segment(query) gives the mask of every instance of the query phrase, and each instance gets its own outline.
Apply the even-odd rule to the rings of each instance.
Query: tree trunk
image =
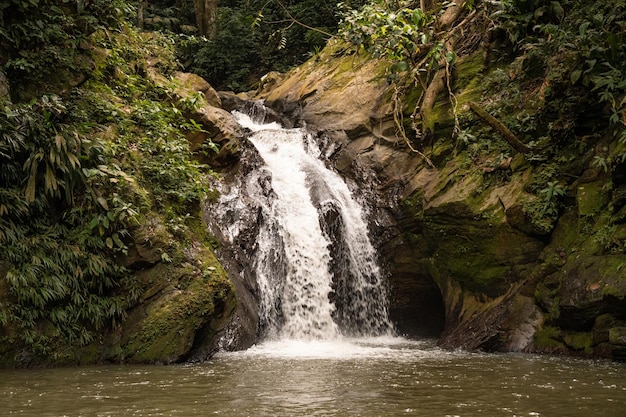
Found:
[[[217,24],[218,10],[218,0],[194,0],[194,5],[196,16],[196,21],[198,29],[200,35],[205,36],[210,39],[214,39],[216,37],[218,28]]]
[[[146,0],[140,0],[139,2],[138,15],[138,26],[140,30],[144,29],[145,10],[146,10],[148,5],[148,1]]]
[[[420,0],[420,9],[424,12],[426,12],[432,9],[433,7],[433,0]]]

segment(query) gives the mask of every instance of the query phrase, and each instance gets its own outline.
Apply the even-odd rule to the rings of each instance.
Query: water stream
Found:
[[[346,337],[392,334],[393,328],[388,316],[388,305],[383,275],[377,263],[376,252],[369,239],[364,210],[356,201],[347,185],[339,175],[324,164],[320,150],[310,134],[303,129],[285,129],[275,123],[265,123],[243,113],[235,112],[235,116],[241,125],[251,131],[249,138],[263,162],[249,175],[247,191],[260,213],[255,220],[258,225],[258,232],[250,249],[253,266],[252,270],[258,289],[260,338],[265,341],[286,340],[339,340]],[[229,204],[241,204],[238,195],[242,189],[236,189],[222,197],[223,207],[217,211],[229,212]],[[239,233],[243,228],[236,219],[230,227],[230,239],[235,244],[240,238]]]

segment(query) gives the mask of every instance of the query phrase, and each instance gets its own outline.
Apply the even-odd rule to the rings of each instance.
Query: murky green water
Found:
[[[41,416],[292,416],[566,416],[626,417],[626,364],[522,355],[491,355],[441,351],[428,344],[395,340],[337,344],[298,344],[278,343],[239,353],[220,355],[208,363],[171,366],[107,366],[38,370],[0,370],[0,415]]]

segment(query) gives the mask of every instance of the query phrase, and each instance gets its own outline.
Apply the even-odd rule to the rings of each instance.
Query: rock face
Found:
[[[216,186],[229,202],[226,209],[216,210],[214,204],[206,204],[204,208],[204,218],[210,232],[221,244],[217,253],[236,290],[237,296],[237,307],[229,322],[221,342],[221,347],[228,350],[241,350],[252,346],[257,340],[259,325],[259,306],[257,282],[250,278],[256,276],[249,269],[254,267],[248,249],[254,247],[255,239],[258,235],[259,219],[261,212],[258,201],[251,197],[257,192],[247,188],[255,188],[267,194],[270,189],[268,176],[250,176],[251,172],[263,161],[250,144],[243,144],[244,149],[238,162],[222,173],[220,184]],[[233,236],[228,235],[228,229],[221,226],[237,224],[239,228],[236,232],[240,241],[248,243],[243,245],[234,244]]]
[[[225,277],[225,273],[210,250],[201,244],[197,243],[185,250],[189,262],[169,264],[146,254],[131,260],[130,268],[137,268],[138,263],[144,265],[136,273],[144,290],[138,304],[128,312],[128,317],[120,331],[111,336],[109,343],[117,348],[104,354],[100,360],[108,360],[138,363],[176,363],[187,360],[204,360],[211,356],[218,348],[219,333],[223,330],[235,306],[236,300],[232,286]]]
[[[377,210],[370,224],[387,267],[392,296],[391,312],[401,334],[438,336],[440,345],[450,348],[551,352],[624,358],[626,271],[623,247],[626,225],[609,226],[605,216],[624,212],[624,180],[602,175],[579,175],[569,182],[560,216],[554,227],[535,223],[527,209],[536,196],[527,192],[538,168],[519,153],[499,162],[489,157],[471,160],[467,150],[459,150],[448,136],[452,122],[446,100],[437,100],[432,145],[427,151],[434,167],[409,149],[396,132],[389,88],[383,75],[385,63],[340,53],[341,44],[331,45],[319,56],[282,77],[274,76],[256,94],[270,107],[293,118],[295,124],[306,125],[334,146],[332,160],[337,170],[372,193],[367,197],[376,199]],[[454,86],[460,104],[480,97],[475,88],[483,74],[475,69],[478,55],[460,60],[457,71],[463,83]],[[586,172],[595,150],[590,150],[571,171]],[[609,235],[601,248],[599,233],[604,227]]]

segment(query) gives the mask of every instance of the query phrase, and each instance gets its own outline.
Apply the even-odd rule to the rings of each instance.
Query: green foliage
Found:
[[[383,59],[390,62],[387,72],[387,81],[393,84],[394,121],[398,132],[412,151],[418,153],[429,165],[434,166],[432,162],[410,142],[415,138],[425,139],[432,130],[434,123],[434,97],[440,92],[432,90],[427,94],[428,86],[440,69],[445,69],[446,88],[452,104],[453,132],[457,135],[461,130],[458,119],[456,96],[452,90],[450,81],[452,68],[457,58],[455,51],[449,47],[444,31],[439,30],[440,17],[453,2],[435,2],[433,7],[427,10],[422,10],[417,2],[408,0],[396,1],[377,0],[367,4],[360,9],[344,11],[341,23],[340,35],[359,49],[363,50],[377,59]],[[421,148],[423,142],[416,145]],[[466,7],[473,7],[473,2]]]
[[[206,39],[184,33],[178,36],[178,58],[187,71],[199,74],[217,88],[238,91],[249,90],[262,76],[270,71],[285,71],[307,59],[316,48],[322,48],[338,27],[338,12],[346,7],[341,3],[312,0],[295,0],[289,1],[269,0],[232,0],[219,2],[218,33],[214,39]],[[181,16],[194,7],[187,2],[175,2]],[[350,1],[351,7],[359,7],[366,1]],[[187,25],[194,25],[193,16],[186,15]],[[169,6],[174,5],[174,1],[165,1]]]
[[[552,231],[559,216],[562,206],[562,200],[566,193],[566,188],[562,183],[555,179],[558,175],[558,164],[543,164],[535,174],[535,180],[530,186],[528,191],[534,193],[537,197],[526,202],[523,208],[526,215],[530,221],[539,232],[547,234]]]
[[[434,15],[423,11],[419,8],[412,8],[413,1],[403,1],[390,5],[385,1],[376,1],[363,7],[359,10],[349,10],[344,13],[341,28],[341,35],[349,42],[358,47],[362,47],[376,58],[385,58],[391,60],[391,73],[405,72],[414,67],[420,57],[426,52],[430,58],[426,65],[436,66],[441,56],[443,45],[437,42],[432,43],[435,34],[434,21]]]
[[[249,75],[256,71],[257,64],[262,61],[260,42],[252,26],[252,17],[237,9],[222,7],[219,12],[220,30],[214,40],[208,40],[194,37],[186,39],[179,50],[180,59],[190,71],[196,73],[206,79],[213,85],[237,91],[244,90],[250,84]]]
[[[132,110],[131,117],[134,123],[131,128],[123,131],[130,141],[140,138],[135,144],[139,152],[149,157],[141,161],[141,169],[145,180],[149,182],[150,188],[171,203],[197,202],[207,192],[206,183],[202,182],[203,175],[201,171],[204,167],[192,161],[188,142],[180,129],[188,126],[180,111],[175,107],[151,100],[135,100],[132,104]],[[163,200],[155,202],[159,205],[163,204]]]
[[[189,121],[173,104],[175,100],[166,89],[146,78],[146,54],[158,61],[157,68],[165,74],[173,72],[173,45],[167,38],[148,34],[142,35],[124,25],[116,35],[102,29],[88,38],[98,58],[92,78],[63,96],[44,95],[27,103],[4,103],[0,119],[0,291],[3,297],[0,309],[0,339],[42,357],[61,347],[69,348],[90,343],[105,329],[115,328],[124,318],[125,311],[139,299],[141,288],[131,272],[119,264],[119,256],[127,252],[133,241],[131,236],[140,219],[149,216],[156,209],[164,214],[172,233],[184,228],[191,205],[196,205],[207,191],[206,168],[195,163],[184,132],[201,128]]]
[[[128,234],[127,229],[135,214],[131,206],[115,198],[108,200],[101,196],[98,182],[93,180],[91,173],[107,159],[100,146],[83,136],[78,125],[74,125],[62,99],[56,96],[44,96],[39,100],[26,104],[6,105],[0,117],[0,126],[3,133],[0,139],[0,177],[2,185],[0,194],[0,260],[9,265],[4,277],[9,289],[9,309],[5,310],[3,322],[14,329],[11,341],[24,344],[35,353],[45,354],[55,341],[64,340],[69,344],[83,345],[93,340],[92,330],[116,323],[122,318],[125,305],[138,297],[131,291],[126,297],[111,293],[121,285],[131,290],[133,284],[124,268],[114,263],[113,252],[127,248],[120,238]],[[39,327],[42,322],[50,323],[44,331]],[[107,181],[115,178],[107,175]]]
[[[88,35],[96,30],[108,27],[117,27],[133,12],[127,0],[97,0],[76,3],[65,0],[9,0],[0,5],[0,48],[4,59],[0,60],[12,84],[14,97],[18,96],[33,83],[38,83],[42,77],[51,77],[63,70],[72,71],[81,66],[77,60],[85,47]]]
[[[116,123],[119,139],[108,144],[111,156],[131,164],[139,184],[154,191],[159,198],[151,202],[160,208],[173,203],[184,215],[184,208],[181,204],[198,202],[207,190],[204,171],[208,168],[194,162],[184,132],[202,130],[199,125],[188,120],[174,103],[174,99],[165,88],[157,86],[145,77],[143,63],[146,52],[158,58],[160,71],[166,74],[173,72],[174,46],[167,37],[148,35],[142,36],[128,29],[112,41],[107,37],[98,37],[99,41],[111,50],[106,60],[98,71],[99,76],[88,82],[80,94],[91,105],[99,110],[100,123]],[[197,105],[198,96],[194,96],[184,101],[175,104],[189,111]],[[84,122],[93,121],[94,111],[84,113]],[[101,94],[93,93],[102,90]],[[209,141],[209,146],[215,146]]]
[[[617,141],[626,143],[626,72],[623,67],[626,60],[626,2],[622,0],[612,0],[600,3],[583,0],[554,1],[540,0],[509,0],[489,3],[496,30],[506,33],[513,49],[519,55],[513,64],[514,72],[518,83],[531,83],[537,79],[543,79],[543,84],[538,94],[541,101],[535,108],[542,106],[536,118],[537,129],[550,139],[548,146],[562,146],[571,143],[574,137],[608,129]],[[614,155],[614,160],[606,161],[611,168],[626,159],[624,152]]]
[[[84,138],[75,129],[69,129],[63,120],[66,116],[66,108],[59,96],[44,96],[26,105],[5,106],[2,127],[4,143],[0,144],[0,155],[7,157],[7,162],[12,168],[7,165],[1,174],[6,183],[15,178],[19,169],[16,164],[22,157],[27,156],[21,165],[21,170],[25,175],[22,180],[26,202],[34,202],[37,189],[42,189],[43,193],[52,198],[64,197],[68,203],[72,203],[74,190],[78,184],[84,185],[84,177],[80,169],[81,163],[78,156],[91,153],[90,142]]]
[[[610,225],[606,225],[596,230],[594,237],[594,241],[598,243],[606,253],[615,254],[621,254],[626,253],[626,238],[622,229],[621,234],[618,225],[612,224]]]

